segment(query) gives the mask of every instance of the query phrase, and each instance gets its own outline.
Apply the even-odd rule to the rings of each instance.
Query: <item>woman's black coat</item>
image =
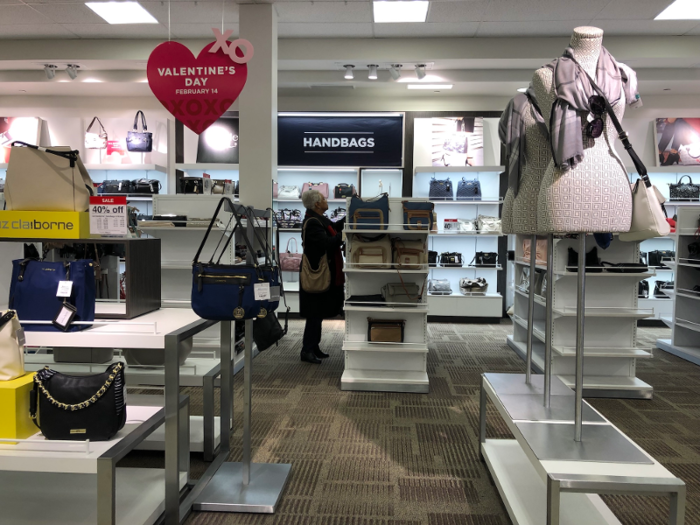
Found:
[[[300,315],[304,318],[313,318],[328,319],[336,317],[342,313],[344,301],[344,285],[336,286],[336,254],[343,241],[341,232],[344,225],[344,221],[333,223],[325,216],[316,214],[315,212],[307,211],[302,227],[303,252],[314,269],[318,267],[322,255],[327,254],[331,277],[331,287],[324,293],[307,293],[300,287],[299,297],[300,301]],[[338,235],[332,235],[326,227],[333,226]]]

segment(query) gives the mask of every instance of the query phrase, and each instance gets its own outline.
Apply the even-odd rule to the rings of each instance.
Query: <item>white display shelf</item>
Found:
[[[537,320],[534,321],[533,332],[534,337],[538,339],[543,343],[545,342],[545,325],[544,321],[535,319]],[[511,319],[522,327],[526,329],[528,324],[526,319],[524,319],[514,314]],[[522,343],[523,347],[525,346],[525,343]],[[510,338],[513,336],[507,336]],[[519,341],[517,344],[521,344]]]
[[[153,194],[147,195],[141,194],[137,195],[133,194],[117,194],[103,193],[98,196],[111,197],[109,196],[118,197],[126,197],[127,201],[141,202],[149,202],[153,200]]]
[[[284,281],[284,285],[283,283],[285,293],[289,292],[290,293],[298,293],[300,290],[300,285],[299,281],[291,282]]]
[[[530,263],[522,258],[519,258],[514,261],[516,265],[524,266],[529,268],[530,267]],[[544,271],[548,270],[546,264],[542,264],[536,263],[536,269]]]
[[[700,346],[695,346],[673,345],[671,339],[658,339],[656,344],[658,348],[700,366]]]
[[[204,420],[203,416],[190,416],[190,452],[204,453]],[[165,426],[163,424],[135,448],[138,450],[165,451]],[[218,447],[221,440],[221,422],[219,417],[214,417],[214,448]]]
[[[430,233],[426,230],[407,230],[403,229],[402,225],[396,225],[390,224],[388,229],[378,230],[380,229],[355,229],[346,227],[343,231],[343,233],[348,234],[371,235],[383,234],[400,235],[427,235]]]
[[[0,170],[7,170],[8,168],[8,163],[0,163]]]
[[[588,318],[602,317],[607,318],[628,318],[641,319],[653,316],[653,310],[633,308],[617,307],[603,307],[597,308],[593,307],[585,308],[585,317]],[[555,316],[564,317],[575,317],[577,314],[577,309],[574,305],[570,307],[554,307],[553,312]]]
[[[674,322],[673,317],[667,316],[661,316],[660,318],[662,322],[664,322],[669,328],[673,328],[674,326]]]
[[[275,198],[272,202],[288,202],[301,203],[302,199],[301,198],[297,199],[279,199]],[[346,198],[341,198],[337,199],[333,198],[329,198],[325,200],[329,203],[342,203],[347,202]]]
[[[652,397],[653,388],[643,381],[635,377],[617,376],[604,376],[586,375],[584,381],[584,389],[609,390],[613,390],[619,392],[627,391],[635,397],[641,392],[646,392],[648,400]],[[565,385],[572,389],[575,388],[575,375],[559,375],[559,377]]]
[[[190,170],[205,171],[239,171],[239,164],[213,163],[176,163],[174,168],[184,171]]]
[[[618,347],[600,348],[596,348],[584,347],[584,356],[612,358],[622,357],[647,358],[652,358],[653,354],[649,351],[644,350],[640,348],[622,348]],[[576,357],[576,347],[564,347],[560,348],[553,345],[552,350],[555,354],[566,357]]]
[[[670,166],[651,166],[647,167],[648,174],[653,176],[653,173],[677,173],[681,174],[688,173],[700,173],[700,166],[689,166],[674,165]],[[637,169],[633,166],[626,166],[626,170],[630,173],[637,173]]]
[[[374,312],[372,313],[383,312],[401,313],[410,314],[420,314],[424,315],[428,314],[428,304],[421,304],[414,307],[406,306],[391,306],[392,303],[385,303],[387,306],[358,306],[358,303],[349,304],[345,302],[344,310],[347,312]]]
[[[412,353],[422,353],[427,354],[429,350],[424,344],[414,343],[382,343],[363,341],[344,341],[343,346],[343,351],[370,352],[390,352],[403,353],[407,352]]]
[[[493,200],[488,199],[486,200],[446,200],[444,201],[436,200],[430,201],[437,205],[499,205],[503,203],[503,199]]]
[[[674,292],[674,296],[680,297],[684,297],[693,300],[700,300],[700,295],[694,294],[691,290],[679,289]]]
[[[425,274],[428,272],[429,268],[424,269],[410,270],[398,268],[391,269],[383,268],[354,268],[346,264],[344,268],[344,272],[349,273],[383,273],[398,274],[396,273],[405,274]]]
[[[485,299],[502,298],[501,294],[497,293],[486,293],[474,292],[470,294],[463,294],[458,292],[454,292],[450,294],[427,294],[431,299],[448,298],[473,299]]]
[[[418,166],[414,168],[416,173],[458,173],[491,172],[502,172],[505,168],[502,166]]]
[[[91,170],[110,171],[154,171],[166,174],[167,172],[167,168],[157,164],[85,164],[85,168],[89,171]]]
[[[429,233],[430,236],[453,236],[476,237],[501,237],[504,235],[502,233],[490,232],[480,233],[482,232],[464,232],[454,231],[456,232],[440,230],[436,232]]]
[[[479,270],[502,271],[503,269],[502,265],[492,266],[472,266],[466,265],[468,266],[429,266],[430,271],[437,270]]]
[[[542,307],[546,307],[546,299],[536,293],[534,297],[535,304],[536,304]],[[529,299],[529,294],[516,285],[514,288],[514,292],[519,295],[525,298]]]
[[[429,386],[428,372],[404,371],[376,370],[366,370],[346,369],[341,378],[341,390],[378,391],[396,391],[422,393],[427,393]]]
[[[692,331],[696,332],[700,332],[700,324],[689,321],[681,318],[676,315],[674,326],[677,328],[681,328]]]
[[[620,273],[605,271],[600,272],[586,272],[586,279],[591,278],[616,278],[640,280],[655,276],[655,272],[651,271],[636,273]],[[572,272],[564,270],[555,270],[554,274],[561,277],[577,277],[578,272]]]

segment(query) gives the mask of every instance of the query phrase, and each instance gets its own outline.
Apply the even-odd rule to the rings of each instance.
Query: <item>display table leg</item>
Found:
[[[179,391],[179,364],[178,360],[180,344],[177,335],[165,335],[165,342],[165,467],[165,502],[164,525],[180,525],[180,486],[179,482],[181,454],[180,447],[185,444],[180,442],[180,413],[178,405]]]
[[[97,460],[97,525],[115,525],[116,521],[116,479],[115,464],[111,457],[101,458]]]

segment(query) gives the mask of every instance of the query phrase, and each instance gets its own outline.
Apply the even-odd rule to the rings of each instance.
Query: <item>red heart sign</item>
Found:
[[[247,65],[235,63],[227,53],[220,49],[213,53],[208,52],[218,42],[213,42],[205,47],[196,58],[186,46],[176,42],[164,42],[155,48],[149,58],[147,66],[148,82],[153,93],[167,110],[187,127],[199,135],[214,123],[230,107],[240,94],[247,80]],[[236,54],[242,54],[239,49]]]

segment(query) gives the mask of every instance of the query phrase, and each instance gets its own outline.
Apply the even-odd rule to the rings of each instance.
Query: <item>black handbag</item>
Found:
[[[375,306],[380,307],[386,306],[386,300],[382,294],[377,294],[373,295],[354,295],[346,299],[346,303],[373,303],[372,306],[375,307]]]
[[[669,250],[655,250],[647,253],[648,265],[652,267],[663,268],[667,268],[662,261],[665,259],[675,259],[675,251]]]
[[[125,194],[134,193],[133,182],[129,180],[105,180],[98,188],[98,194],[102,195],[105,194]]]
[[[649,283],[647,280],[643,280],[639,282],[638,291],[638,297],[641,298],[645,298],[643,299],[649,298]]]
[[[585,271],[591,273],[601,273],[602,271],[600,260],[597,255],[597,247],[594,247],[591,251],[586,253],[585,262]],[[569,246],[568,251],[568,263],[565,269],[570,272],[578,272],[578,252]]]
[[[334,198],[337,199],[351,197],[356,194],[355,190],[354,185],[346,184],[347,183],[342,183],[335,186],[334,191]]]
[[[700,200],[700,184],[694,184],[690,175],[685,175],[676,183],[669,183],[669,192],[671,201],[696,201]],[[683,183],[684,177],[688,177],[689,181],[688,183]]]
[[[147,126],[145,116],[142,110],[138,110],[135,116],[133,130],[128,132],[126,140],[127,150],[131,152],[143,152],[141,153],[151,152],[153,144],[152,133],[147,131]],[[143,131],[138,131],[138,125],[139,115],[141,115],[141,122]]]
[[[470,265],[482,267],[496,267],[498,262],[498,254],[495,252],[476,252],[474,257]]]
[[[602,260],[601,264],[606,272],[615,273],[642,273],[648,271],[648,266],[643,263],[611,263],[603,261]]]
[[[654,297],[660,299],[670,299],[671,297],[664,292],[668,292],[673,291],[674,287],[674,281],[661,281],[657,280],[655,283],[654,292]]]
[[[30,401],[30,416],[47,440],[75,440],[108,441],[126,424],[126,410],[124,368],[123,363],[114,363],[104,373],[86,376],[71,376],[62,374],[47,367],[36,373]]]
[[[197,177],[182,177],[179,181],[178,193],[185,194],[203,194],[203,178]]]
[[[700,241],[695,241],[688,244],[688,259],[691,259],[696,260],[700,259]]]
[[[453,191],[453,186],[449,178],[445,180],[438,180],[433,177],[430,182],[429,193],[429,200],[454,200]]]
[[[274,311],[269,313],[265,317],[255,319],[253,325],[253,339],[259,352],[263,351],[278,343],[288,332],[288,323],[289,307],[285,316],[285,324],[283,329]]]
[[[239,181],[235,181],[234,190],[234,195],[235,197],[239,197]]]
[[[456,266],[460,267],[463,266],[462,257],[462,253],[452,252],[444,252],[440,254],[440,266],[452,267]]]
[[[428,262],[429,266],[431,266],[436,267],[437,265],[438,252],[434,251],[429,251],[428,254]]]
[[[152,179],[137,179],[132,182],[132,193],[145,194],[158,194],[161,188],[161,184],[158,180]]]

